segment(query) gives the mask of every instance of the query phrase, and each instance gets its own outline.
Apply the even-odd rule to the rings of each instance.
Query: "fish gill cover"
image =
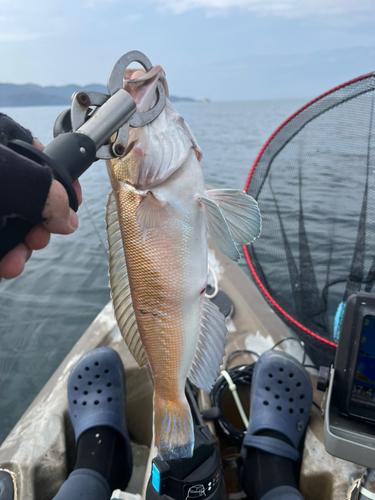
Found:
[[[375,184],[374,104],[375,74],[368,74],[337,87],[315,99],[299,110],[281,125],[262,148],[250,171],[245,190],[258,201],[263,218],[262,237],[245,250],[247,261],[256,282],[274,310],[306,343],[308,352],[316,364],[330,364],[334,358],[336,345],[333,338],[334,317],[339,304],[351,294],[360,291],[371,292],[375,281]]]

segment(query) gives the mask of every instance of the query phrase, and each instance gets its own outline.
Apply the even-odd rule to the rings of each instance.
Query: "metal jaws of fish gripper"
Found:
[[[150,123],[157,118],[165,106],[166,99],[164,87],[159,80],[157,87],[157,101],[153,108],[148,111],[142,112],[136,111],[136,105],[133,99],[123,88],[123,80],[125,71],[132,62],[139,62],[147,72],[153,67],[150,61],[141,51],[130,51],[122,56],[116,63],[109,75],[107,85],[109,95],[93,91],[85,92],[78,92],[72,95],[72,104],[70,112],[72,131],[85,134],[92,138],[96,145],[97,151],[96,158],[101,159],[109,159],[121,157],[125,155],[129,134],[129,126],[136,128]],[[117,131],[116,140],[108,145],[108,140]],[[95,110],[91,110],[90,106],[95,106]]]
[[[50,167],[54,178],[60,182],[67,191],[70,207],[77,212],[78,206],[78,200],[72,184],[88,169],[95,160],[119,158],[125,156],[129,134],[129,127],[141,127],[155,120],[165,107],[166,97],[162,83],[158,81],[157,90],[157,101],[153,108],[145,112],[137,112],[136,104],[130,94],[123,89],[123,79],[126,68],[133,62],[139,62],[148,73],[152,67],[150,60],[142,53],[138,51],[131,51],[122,56],[115,64],[108,78],[108,94],[91,91],[73,94],[71,108],[63,112],[56,120],[53,131],[55,137],[41,152],[28,143],[18,140],[11,141],[8,146],[17,153],[28,158],[37,163]],[[24,239],[33,226],[31,222],[17,218],[11,218],[0,230],[0,259]],[[113,143],[109,141],[114,134],[117,134]]]

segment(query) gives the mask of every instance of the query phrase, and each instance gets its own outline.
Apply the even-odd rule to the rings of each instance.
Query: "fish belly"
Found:
[[[204,216],[196,200],[197,191],[204,189],[202,174],[196,180],[187,166],[176,173],[164,185],[152,190],[156,197],[168,203],[170,216],[162,227],[148,229],[145,240],[136,219],[136,209],[143,198],[131,187],[124,184],[116,194],[119,220],[122,236],[134,310],[142,343],[148,358],[154,382],[154,435],[160,458],[164,460],[191,457],[194,444],[193,425],[189,407],[184,392],[185,382],[195,353],[207,275],[207,240]]]

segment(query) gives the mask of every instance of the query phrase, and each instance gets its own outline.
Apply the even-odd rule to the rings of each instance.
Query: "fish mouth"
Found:
[[[124,74],[124,88],[133,98],[137,106],[137,111],[142,112],[147,111],[155,105],[157,97],[156,91],[159,80],[162,83],[167,97],[169,97],[169,92],[164,70],[160,65],[152,66],[151,71],[147,72],[145,70],[133,69],[127,69]]]
[[[124,157],[125,156],[127,156],[133,149],[136,143],[136,141],[134,140],[132,141],[128,144],[128,145],[126,149]]]

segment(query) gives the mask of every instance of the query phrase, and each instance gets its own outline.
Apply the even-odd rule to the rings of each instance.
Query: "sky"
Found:
[[[32,83],[50,85],[105,83],[112,67],[119,57],[130,50],[139,50],[145,53],[154,64],[160,64],[165,70],[171,94],[215,101],[302,98],[312,98],[348,80],[375,70],[375,0],[137,0],[133,2],[120,0],[0,0],[0,83]]]

